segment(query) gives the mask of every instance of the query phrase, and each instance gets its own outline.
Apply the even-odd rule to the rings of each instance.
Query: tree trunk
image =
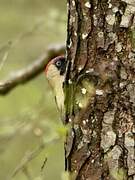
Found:
[[[67,47],[67,71],[65,83],[65,96],[66,118],[67,123],[71,125],[70,131],[67,138],[65,146],[66,150],[66,170],[70,172],[71,179],[82,180],[115,180],[113,179],[120,180],[135,179],[135,32],[135,0],[68,0],[68,24]]]

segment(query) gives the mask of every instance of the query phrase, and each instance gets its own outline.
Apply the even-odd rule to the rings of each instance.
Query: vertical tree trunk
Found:
[[[135,45],[135,36],[134,32],[135,28],[135,0],[68,0],[68,25],[67,52],[68,66],[65,87],[65,93],[66,97],[65,102],[67,122],[72,126],[66,142],[66,157],[67,161],[66,168],[76,180],[97,180],[101,179],[106,180],[116,179],[118,180],[135,179]]]

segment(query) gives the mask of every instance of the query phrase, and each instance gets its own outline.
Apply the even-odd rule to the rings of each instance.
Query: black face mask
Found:
[[[66,64],[65,57],[60,57],[59,59],[55,61],[55,65],[60,72],[60,75],[63,75],[65,72],[66,68]]]

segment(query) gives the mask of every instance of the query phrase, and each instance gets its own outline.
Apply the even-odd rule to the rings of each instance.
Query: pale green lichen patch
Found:
[[[75,98],[75,105],[78,105],[79,108],[85,108],[89,102],[91,97],[95,94],[95,88],[93,83],[88,81],[89,80],[85,79],[80,83],[82,84],[80,84],[76,87]]]
[[[127,178],[126,177],[126,173],[124,169],[123,168],[117,169],[119,170],[116,169],[112,171],[111,172],[112,177],[117,180],[126,180]]]
[[[65,99],[65,104],[66,114],[68,114],[70,119],[70,114],[72,117],[72,112],[75,111],[79,111],[77,110],[82,109],[86,107],[90,101],[91,97],[93,97],[95,94],[95,89],[94,82],[92,82],[87,78],[84,77],[84,79],[82,79],[78,82],[75,81],[70,79],[69,78],[68,83],[65,87],[64,85]],[[80,69],[82,67],[79,67],[79,71]]]

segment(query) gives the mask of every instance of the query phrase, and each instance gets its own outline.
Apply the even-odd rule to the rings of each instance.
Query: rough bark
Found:
[[[68,135],[65,147],[66,147],[66,168],[71,174],[71,179],[82,180],[97,180],[101,179],[106,180],[111,180],[115,179],[120,180],[135,179],[135,44],[135,36],[134,32],[135,28],[135,0],[68,0],[68,24],[67,47],[67,73],[65,83],[65,96],[66,118],[67,123],[71,125],[70,131]]]

